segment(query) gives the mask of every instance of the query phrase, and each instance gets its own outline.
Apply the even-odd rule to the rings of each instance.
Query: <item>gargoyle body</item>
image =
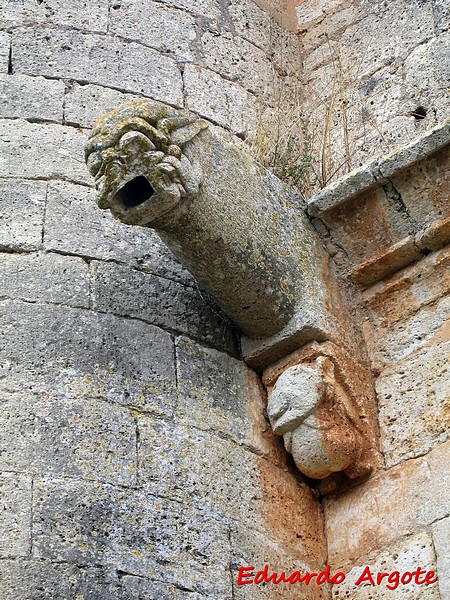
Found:
[[[87,164],[96,181],[99,207],[110,209],[122,222],[154,228],[176,256],[190,271],[249,338],[266,338],[282,330],[301,306],[309,330],[322,321],[335,300],[324,297],[325,281],[329,278],[328,259],[296,196],[287,190],[277,178],[257,165],[249,156],[211,133],[206,122],[156,102],[138,100],[105,115],[95,124],[86,149]]]

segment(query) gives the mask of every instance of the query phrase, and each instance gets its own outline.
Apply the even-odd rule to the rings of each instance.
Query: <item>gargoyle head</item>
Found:
[[[85,159],[90,172],[94,176],[98,194],[97,201],[100,208],[109,209],[121,220],[130,224],[147,225],[178,205],[181,199],[197,193],[201,178],[200,172],[194,167],[183,153],[183,147],[203,129],[207,127],[207,123],[156,101],[137,100],[103,115],[95,124],[85,150]]]
[[[277,435],[283,435],[285,447],[292,455],[297,466],[302,473],[314,479],[322,479],[335,472],[346,471],[358,460],[364,445],[362,437],[352,421],[348,409],[351,401],[336,379],[334,365],[329,358],[320,356],[314,362],[291,367],[282,373],[276,382],[268,401],[268,413],[273,430]]]

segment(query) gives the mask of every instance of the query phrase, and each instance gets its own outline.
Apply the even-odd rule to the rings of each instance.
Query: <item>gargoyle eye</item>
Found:
[[[98,152],[92,152],[88,157],[86,163],[91,175],[95,177],[99,171],[101,167],[102,163],[102,157],[100,153]]]

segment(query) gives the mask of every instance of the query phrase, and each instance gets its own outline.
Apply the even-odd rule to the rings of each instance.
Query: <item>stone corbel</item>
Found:
[[[323,479],[334,473],[343,472],[350,478],[360,477],[371,471],[378,458],[376,432],[374,426],[376,417],[374,397],[369,372],[350,358],[343,349],[330,342],[321,344],[313,343],[294,353],[266,369],[263,375],[263,380],[268,391],[268,414],[274,433],[283,436],[285,447],[302,473],[313,479]]]
[[[371,460],[365,449],[373,447],[373,429],[362,426],[359,411],[356,391],[350,393],[345,381],[352,373],[343,369],[335,355],[319,354],[308,364],[291,365],[272,389],[267,369],[311,342],[332,342],[355,356],[361,355],[358,338],[355,334],[328,256],[295,194],[238,148],[212,134],[206,122],[160,103],[138,100],[105,115],[95,124],[86,149],[86,163],[95,178],[99,207],[108,209],[124,223],[154,228],[175,255],[241,329],[243,355],[248,364],[261,372],[265,369],[266,384],[270,392],[269,412],[274,431],[282,435],[300,470],[311,477],[322,478],[341,470],[352,477],[368,471]]]

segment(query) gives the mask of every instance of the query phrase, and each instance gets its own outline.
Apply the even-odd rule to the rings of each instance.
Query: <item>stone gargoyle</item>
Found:
[[[250,339],[265,339],[283,330],[289,322],[295,321],[292,332],[308,338],[324,337],[325,320],[334,321],[328,328],[336,331],[334,314],[344,314],[336,293],[326,293],[331,280],[327,256],[297,197],[272,174],[259,166],[244,152],[213,134],[205,121],[155,101],[136,100],[101,117],[94,126],[86,148],[86,162],[95,180],[100,208],[107,208],[124,223],[154,228],[174,254]],[[291,349],[299,346],[296,339]]]
[[[108,209],[124,223],[153,228],[177,257],[243,332],[242,343],[244,359],[255,368],[261,370],[311,341],[333,340],[341,346],[346,346],[351,330],[337,280],[330,266],[330,261],[297,196],[270,172],[255,163],[249,155],[212,132],[210,126],[203,120],[155,101],[137,100],[104,115],[95,124],[86,148],[86,162],[95,180],[99,208]],[[271,397],[271,419],[275,431],[284,435],[286,446],[293,454],[300,469],[311,476],[321,478],[337,470],[346,470],[357,454],[361,438],[344,417],[332,378],[330,364],[319,360],[314,368],[328,374],[313,392],[314,371],[305,379],[310,388],[305,401],[286,402],[278,392],[283,377]]]

